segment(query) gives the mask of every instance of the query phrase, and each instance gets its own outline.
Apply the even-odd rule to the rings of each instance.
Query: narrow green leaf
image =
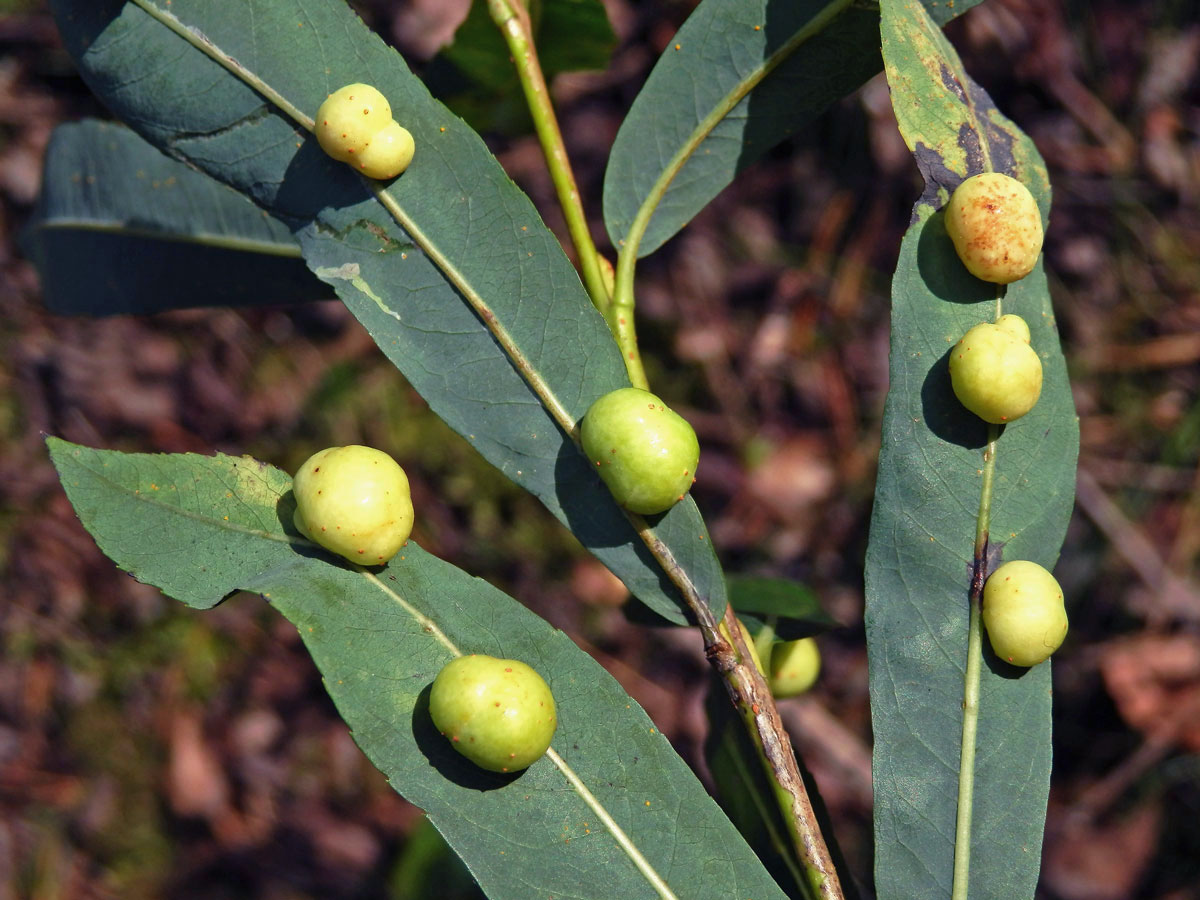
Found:
[[[67,46],[90,84],[112,109],[151,142],[252,197],[260,206],[281,219],[308,223],[296,232],[307,263],[338,294],[433,409],[505,474],[532,492],[648,605],[677,623],[684,621],[678,595],[567,432],[599,395],[628,383],[618,350],[557,242],[475,133],[431,97],[397,54],[367,29],[341,0],[265,2],[220,6],[201,0],[176,0],[171,4],[54,0],[53,7]],[[314,112],[330,90],[355,80],[373,83],[389,97],[395,114],[416,137],[417,153],[410,170],[384,188],[330,159],[283,108]],[[656,532],[713,610],[725,608],[724,582],[699,512],[689,498],[653,524]],[[521,370],[545,389],[544,403]],[[400,227],[382,204],[386,202],[406,225]],[[499,331],[512,341],[510,350],[501,346]]]
[[[878,47],[879,10],[872,4],[841,0],[703,0],[670,42],[635,101],[616,138],[605,177],[604,216],[609,235],[615,246],[623,246],[639,217],[650,216],[636,249],[639,257],[650,254],[683,227],[742,170],[881,69]],[[922,0],[941,23],[981,1],[967,0],[951,3]]]
[[[335,563],[315,546],[296,539],[290,525],[290,476],[255,460],[222,456],[122,454],[85,448],[52,438],[47,442],[65,488],[83,523],[118,565],[194,606],[209,606],[237,588],[259,594],[296,626],[323,675],[326,686],[361,747],[401,794],[424,809],[493,900],[527,900],[534,896],[577,897],[784,898],[763,867],[654,724],[610,675],[561,633],[498,590],[410,544],[385,568],[368,571]],[[547,679],[555,695],[560,722],[552,748],[563,764],[548,756],[516,776],[498,776],[476,768],[453,750],[428,719],[428,687],[441,667],[459,652],[477,652],[525,660]],[[606,813],[629,841],[623,850],[601,817]],[[639,863],[665,881],[672,894],[655,887]]]
[[[874,740],[876,887],[881,900],[950,895],[973,546],[986,425],[959,405],[948,383],[948,350],[969,327],[996,317],[996,287],[967,274],[945,232],[941,208],[953,186],[988,159],[995,169],[1018,177],[1031,189],[1046,219],[1051,196],[1044,166],[1029,138],[996,111],[984,92],[966,77],[952,48],[920,8],[888,0],[883,5],[883,49],[898,119],[928,183],[902,247],[893,285],[890,378],[866,575],[866,618]],[[986,653],[982,676],[970,886],[971,898],[1032,897],[1037,880],[1050,772],[1050,664],[1015,670]],[[1002,309],[1025,317],[1044,368],[1043,394],[1032,412],[1004,429],[998,444],[990,533],[993,560],[1028,559],[1052,567],[1063,539],[1073,503],[1078,427],[1042,263],[1029,277],[1008,286]]]
[[[919,202],[936,210],[964,177],[984,171],[1004,172],[1024,181],[1032,191],[1035,185],[1043,189],[1038,198],[1044,223],[1048,221],[1049,189],[1045,164],[1027,136],[999,112],[986,92],[967,75],[957,54],[935,21],[920,8],[886,0],[882,4],[881,36],[886,72],[899,129],[925,180],[925,191]],[[981,290],[992,291],[991,286],[972,279],[976,297]]]
[[[778,882],[786,886],[792,896],[805,897],[808,883],[791,847],[789,835],[763,767],[757,763],[758,752],[729,703],[723,687],[713,677],[705,702],[708,733],[704,747],[705,757],[721,807]]]
[[[289,228],[228,187],[167,156],[125,128],[91,119],[56,127],[48,147],[41,193],[22,245],[38,269],[48,307],[57,313],[99,315],[154,312],[198,306],[290,303],[332,295],[309,271]]]
[[[788,579],[744,576],[732,576],[728,578],[730,604],[742,619],[752,616],[759,620],[775,619],[774,632],[779,639],[795,639],[816,634],[836,625],[835,621],[823,610],[815,593],[805,585]]]

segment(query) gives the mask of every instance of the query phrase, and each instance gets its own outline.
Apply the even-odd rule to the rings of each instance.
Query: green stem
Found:
[[[489,12],[508,45],[565,218],[569,234],[577,254],[585,286],[595,306],[603,313],[607,313],[611,295],[602,274],[600,259],[589,229],[576,182],[549,94],[548,88],[535,46],[530,17],[521,0],[488,0]]]
[[[973,803],[974,773],[976,750],[982,653],[982,629],[980,602],[972,594],[969,625],[968,650],[964,689],[962,739],[961,747],[953,876],[952,900],[966,900],[968,895]]]
[[[982,625],[981,606],[983,585],[986,579],[991,505],[997,443],[1001,426],[989,425],[988,442],[986,447],[973,558],[973,574],[969,597],[970,609],[966,668],[964,678],[963,714],[952,891],[952,900],[966,900],[968,895],[975,768],[982,661]]]
[[[649,391],[649,383],[642,364],[637,341],[632,286],[622,295],[619,284],[615,286],[613,298],[606,315],[611,330],[621,351],[630,381],[634,386]],[[632,269],[629,276],[632,284]]]

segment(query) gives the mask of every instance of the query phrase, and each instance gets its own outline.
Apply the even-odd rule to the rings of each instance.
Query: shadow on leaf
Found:
[[[985,630],[983,645],[983,659],[989,670],[999,677],[1011,680],[1021,679],[1035,667],[1029,667],[1017,666],[1008,662],[997,655],[992,647]]]
[[[952,346],[929,370],[922,385],[921,394],[922,408],[926,426],[941,440],[970,449],[982,448],[987,442],[987,424],[964,407],[953,392],[948,365]]]
[[[996,286],[972,276],[959,259],[946,229],[944,212],[938,211],[927,218],[921,229],[918,247],[918,266],[921,277],[928,289],[939,298],[949,302],[972,304],[995,298]]]
[[[328,208],[336,209],[354,206],[366,200],[371,196],[366,182],[347,165],[334,160],[321,149],[314,137],[307,138],[291,159],[274,199],[273,214],[295,226],[296,222],[305,223],[317,217],[321,210]]]
[[[276,510],[281,530],[290,536],[303,537],[295,524],[295,515],[297,504],[293,490],[288,490],[280,496],[276,504]]]
[[[443,735],[435,727],[429,711],[429,699],[432,685],[426,685],[416,699],[412,714],[412,733],[418,747],[432,766],[446,779],[464,788],[482,791],[492,790],[505,787],[522,776],[525,770],[509,774],[494,773],[479,767],[454,750]]]
[[[572,441],[564,440],[560,448],[555,465],[557,495],[571,530],[583,545],[592,552],[630,544],[646,566],[657,574],[659,589],[669,596],[676,596],[676,589],[639,537],[632,524],[614,500],[607,487]],[[681,503],[664,513],[643,518],[652,529],[677,509],[682,514]],[[653,624],[682,624],[682,620],[673,622],[646,608]],[[628,585],[636,596],[634,585]]]
[[[291,537],[298,538],[305,543],[290,543],[292,550],[298,555],[312,559],[319,559],[342,568],[348,567],[345,559],[320,546],[299,531],[295,523],[296,503],[293,491],[289,490],[278,498],[276,509],[281,531]]]

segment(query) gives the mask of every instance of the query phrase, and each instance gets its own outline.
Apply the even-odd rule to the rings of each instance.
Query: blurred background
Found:
[[[50,315],[16,240],[38,194],[44,146],[56,123],[105,113],[76,76],[42,0],[0,0],[0,900],[101,898],[448,899],[476,896],[470,880],[417,810],[394,793],[353,744],[294,630],[256,597],[236,597],[207,614],[189,610],[115,570],[77,523],[46,456],[43,434],[120,450],[249,454],[290,470],[320,446],[357,442],[388,449],[409,471],[420,515],[415,538],[430,551],[498,585],[571,634],[636,697],[702,777],[707,669],[695,634],[630,625],[621,610],[626,592],[532,499],[503,479],[433,416],[338,302],[91,320]],[[1067,593],[1072,633],[1055,658],[1055,762],[1039,897],[1072,900],[1200,897],[1200,348],[1200,5],[1190,0],[989,0],[947,28],[969,71],[1037,144],[1049,165],[1055,200],[1046,241],[1047,265],[1082,428],[1077,508],[1056,573]],[[870,752],[862,572],[887,371],[889,280],[920,180],[892,120],[886,84],[878,77],[752,168],[639,270],[640,333],[652,384],[697,427],[705,453],[695,494],[729,571],[792,577],[813,588],[840,627],[820,638],[825,670],[815,692],[781,707],[821,791],[862,896],[871,897]],[[562,74],[553,88],[597,240],[604,161],[625,110],[694,1],[605,0],[619,43],[607,72]],[[421,71],[455,32],[464,0],[364,0],[353,5]],[[488,143],[560,235],[565,235],[537,144],[512,120],[493,122]]]

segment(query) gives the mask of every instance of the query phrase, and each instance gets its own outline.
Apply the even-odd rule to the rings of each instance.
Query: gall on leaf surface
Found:
[[[48,447],[64,488],[84,526],[118,566],[193,607],[209,608],[237,590],[259,595],[296,627],[357,743],[398,792],[423,809],[493,900],[527,900],[532,893],[600,900],[657,896],[649,880],[609,833],[596,810],[548,756],[516,776],[487,773],[455,752],[433,725],[428,709],[430,684],[457,652],[521,659],[543,675],[555,696],[559,724],[551,746],[629,838],[633,848],[679,897],[724,900],[731,895],[783,900],[784,895],[688,767],[641,709],[605,670],[566,636],[508,595],[410,543],[385,567],[374,571],[340,564],[295,533],[290,475],[248,457],[137,454],[95,450],[50,437]],[[230,602],[257,602],[244,596]]]
[[[962,265],[945,231],[939,210],[957,183],[988,160],[1019,178],[1031,189],[1045,219],[1051,201],[1045,166],[1029,138],[997,112],[985,92],[965,75],[957,55],[919,6],[887,0],[882,5],[883,53],[897,119],[926,181],[925,194],[916,202],[893,280],[890,380],[866,567],[866,624],[874,743],[876,887],[880,900],[907,900],[913,896],[950,895],[953,857],[972,557],[987,426],[954,398],[947,365],[949,350],[971,326],[997,318],[996,287],[973,278]],[[1031,669],[1019,677],[985,659],[982,673],[970,879],[971,898],[1032,897],[1037,882],[1051,766],[1051,701],[1049,664]],[[1002,310],[1025,318],[1044,371],[1042,394],[1035,408],[1000,435],[991,512],[992,563],[1021,557],[1052,567],[1063,539],[1073,505],[1078,427],[1042,262],[1030,276],[1007,287]]]
[[[399,56],[338,0],[221,5],[202,0],[51,2],[66,47],[97,96],[152,144],[242,192],[293,230],[311,271],[332,287],[432,409],[505,475],[533,493],[648,606],[677,624],[685,621],[677,591],[548,406],[573,425],[598,396],[629,384],[618,349],[554,236],[474,132],[432,97]],[[369,182],[324,153],[307,131],[282,111],[269,92],[310,117],[333,90],[356,81],[377,86],[417,141],[418,150],[405,175],[386,185]],[[688,497],[655,523],[654,530],[687,578],[718,613],[726,603],[723,577],[695,503]],[[382,204],[385,194],[407,223],[400,227]],[[549,394],[544,404],[524,376],[539,379]],[[496,330],[508,334],[516,350],[503,349]]]

